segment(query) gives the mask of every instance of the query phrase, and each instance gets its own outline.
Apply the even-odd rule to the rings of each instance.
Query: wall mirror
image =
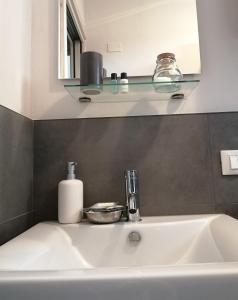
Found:
[[[59,64],[58,75],[59,79],[76,79],[80,78],[80,53],[87,51],[97,51],[103,55],[103,65],[106,70],[109,77],[112,72],[118,73],[127,72],[129,76],[151,76],[155,68],[157,55],[164,52],[173,52],[176,56],[177,62],[183,74],[199,74],[201,69],[198,28],[197,15],[196,0],[122,0],[118,1],[106,0],[59,0]]]

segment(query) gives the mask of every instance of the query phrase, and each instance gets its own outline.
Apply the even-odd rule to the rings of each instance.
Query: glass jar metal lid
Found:
[[[169,52],[165,53],[162,53],[157,56],[158,61],[159,60],[164,59],[171,59],[175,60],[175,54],[171,53],[167,53]]]

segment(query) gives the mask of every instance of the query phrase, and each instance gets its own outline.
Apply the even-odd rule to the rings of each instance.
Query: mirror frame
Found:
[[[82,19],[80,16],[79,10],[74,0],[58,0],[58,79],[79,79],[78,75],[74,78],[67,78],[66,74],[67,58],[67,7],[68,7],[79,35],[82,45],[82,49],[84,52],[85,46],[86,35],[84,31]]]

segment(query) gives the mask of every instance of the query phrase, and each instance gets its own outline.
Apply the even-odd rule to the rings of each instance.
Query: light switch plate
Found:
[[[122,43],[118,42],[108,42],[107,45],[107,50],[109,53],[116,52],[121,52],[123,51],[122,47]]]
[[[233,169],[232,166],[231,162],[232,160],[233,164],[235,163],[234,160],[237,156],[237,161],[238,159],[238,150],[223,150],[219,153],[221,153],[221,157],[222,173],[224,175],[238,175],[238,168],[236,169],[233,165]]]

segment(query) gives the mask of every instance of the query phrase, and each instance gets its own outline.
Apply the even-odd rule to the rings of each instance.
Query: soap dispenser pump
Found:
[[[68,170],[67,179],[60,182],[58,188],[58,219],[59,223],[66,224],[71,224],[78,223],[81,221],[83,213],[83,182],[76,178],[75,170],[77,163],[73,162],[68,162],[67,165]]]

